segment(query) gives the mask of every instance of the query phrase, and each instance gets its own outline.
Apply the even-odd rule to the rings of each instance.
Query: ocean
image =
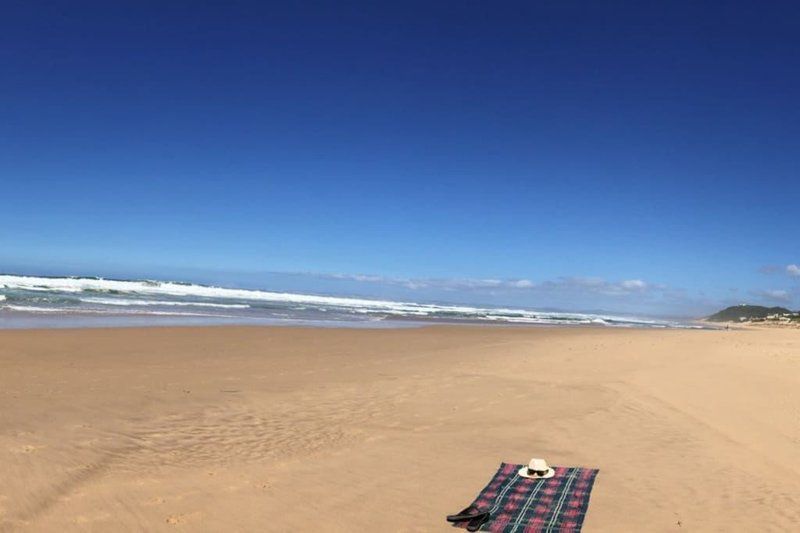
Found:
[[[597,325],[614,327],[682,328],[699,326],[686,323],[643,318],[584,313],[548,312],[535,310],[408,302],[220,287],[173,281],[135,280],[121,280],[90,277],[52,277],[13,275],[0,275],[0,328],[137,326],[150,325],[211,325],[215,324],[323,326],[332,327],[401,327],[440,323],[526,324],[553,325]]]

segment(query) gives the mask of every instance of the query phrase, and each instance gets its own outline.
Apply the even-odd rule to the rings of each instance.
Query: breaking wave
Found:
[[[0,275],[0,310],[22,313],[41,313],[219,317],[240,318],[244,322],[261,319],[374,322],[390,319],[413,321],[505,323],[511,324],[594,325],[625,327],[683,327],[679,324],[641,318],[581,313],[546,312],[524,309],[478,307],[462,305],[446,305],[293,293],[250,289],[228,288],[170,281],[140,280],[118,280],[84,277],[56,277]],[[208,309],[207,313],[194,312],[190,309]],[[214,310],[224,310],[225,314],[214,314]]]

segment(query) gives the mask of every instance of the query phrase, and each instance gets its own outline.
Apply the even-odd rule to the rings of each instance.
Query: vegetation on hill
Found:
[[[785,316],[797,321],[800,317],[797,314],[788,309],[781,307],[769,307],[754,305],[743,305],[732,306],[718,312],[708,317],[707,320],[720,322],[733,321],[742,321],[763,320],[773,316]]]

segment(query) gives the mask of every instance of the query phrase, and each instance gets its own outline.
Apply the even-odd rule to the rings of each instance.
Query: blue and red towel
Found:
[[[490,518],[479,529],[496,533],[579,533],[588,507],[591,491],[598,469],[554,467],[555,474],[552,478],[535,480],[522,477],[516,473],[525,465],[502,463],[496,474],[471,505],[476,508],[490,511]],[[454,524],[460,527],[466,527],[467,521]]]

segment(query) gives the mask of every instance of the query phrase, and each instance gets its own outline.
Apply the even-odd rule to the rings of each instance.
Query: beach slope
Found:
[[[524,462],[536,454],[557,465],[600,468],[584,531],[738,531],[793,530],[800,521],[800,331],[794,330],[691,331],[577,328],[436,327],[387,330],[209,327],[179,328],[0,331],[0,531],[450,531],[443,518],[470,502],[502,462]]]

